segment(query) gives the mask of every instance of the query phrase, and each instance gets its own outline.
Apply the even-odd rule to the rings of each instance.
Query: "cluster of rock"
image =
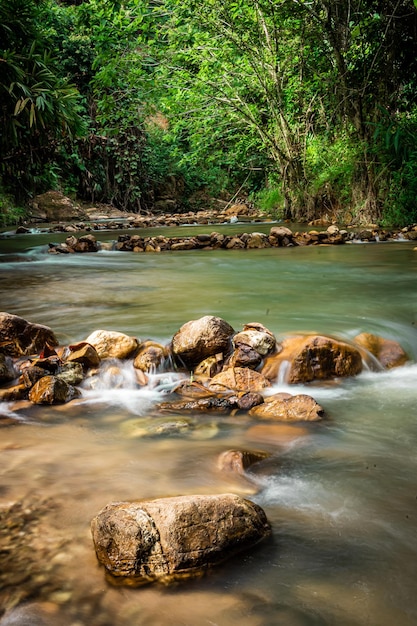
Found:
[[[308,394],[273,393],[271,387],[278,378],[290,383],[307,383],[332,380],[359,374],[364,366],[383,369],[401,366],[409,357],[397,342],[363,332],[350,343],[326,336],[310,335],[288,337],[280,341],[262,323],[246,323],[238,333],[226,320],[210,315],[185,323],[174,335],[167,346],[150,340],[144,341],[115,331],[95,330],[83,342],[61,347],[50,327],[32,323],[10,313],[0,313],[0,400],[9,401],[24,398],[34,404],[68,403],[82,394],[82,382],[94,376],[104,367],[112,369],[116,377],[121,361],[129,362],[135,374],[138,387],[151,384],[153,374],[158,371],[183,372],[169,401],[160,403],[156,409],[158,414],[243,413],[261,422],[315,422],[324,419],[324,409]],[[117,584],[137,585],[156,580],[169,581],[202,573],[209,567],[269,536],[271,528],[263,510],[248,500],[232,494],[211,496],[191,495],[147,501],[109,503],[92,521],[92,534],[98,559],[104,566],[111,581]],[[268,455],[252,451],[230,450],[219,457],[219,469],[243,476],[248,468],[261,461]]]
[[[412,226],[395,235],[391,232],[379,230],[363,230],[356,233],[345,230],[341,230],[336,226],[330,226],[324,231],[311,230],[306,232],[294,232],[285,226],[273,226],[268,234],[257,232],[226,235],[215,231],[210,233],[187,236],[168,237],[161,234],[156,236],[147,236],[123,234],[119,236],[117,242],[112,245],[100,244],[93,234],[84,235],[78,238],[73,235],[69,236],[63,244],[50,243],[48,252],[52,254],[64,254],[78,252],[95,252],[103,248],[121,251],[138,252],[152,252],[194,250],[241,249],[262,249],[274,247],[286,247],[316,245],[336,245],[358,241],[365,242],[399,239],[417,240],[417,226]]]

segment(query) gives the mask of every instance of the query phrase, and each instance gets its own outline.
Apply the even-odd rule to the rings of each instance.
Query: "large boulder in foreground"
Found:
[[[221,318],[207,315],[196,320],[192,320],[184,324],[175,334],[173,338],[171,347],[173,356],[176,362],[192,370],[202,361],[208,357],[216,355],[220,353],[225,354],[231,352],[231,339],[235,332],[231,325]]]
[[[6,312],[0,312],[0,352],[10,356],[17,357],[39,353],[48,345],[52,347],[58,345],[58,341],[54,333],[49,327],[29,322],[23,318]]]
[[[139,346],[139,342],[136,337],[132,337],[118,331],[100,330],[96,330],[88,336],[85,342],[93,346],[97,352],[100,359],[115,358],[122,360],[133,356]]]
[[[281,345],[281,350],[278,354],[267,357],[261,371],[269,380],[283,379],[286,383],[305,383],[320,380],[329,380],[340,377],[348,377],[358,375],[362,370],[362,359],[360,351],[350,344],[325,336],[314,335],[310,336],[292,337],[284,340]]]
[[[208,568],[253,545],[270,534],[270,525],[263,510],[252,502],[232,494],[216,495],[191,495],[144,501],[110,503],[92,520],[91,527],[97,558],[110,575],[109,580],[117,584],[140,585],[155,581],[169,582],[178,579],[202,574]]]

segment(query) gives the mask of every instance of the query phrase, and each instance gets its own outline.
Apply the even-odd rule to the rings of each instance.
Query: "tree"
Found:
[[[51,184],[52,160],[61,142],[83,132],[83,122],[80,115],[78,91],[60,75],[56,63],[48,49],[48,40],[42,31],[43,16],[47,8],[44,3],[30,0],[0,0],[1,43],[0,58],[0,106],[3,130],[0,137],[0,172],[3,184],[14,192],[17,197],[24,199],[45,184]]]

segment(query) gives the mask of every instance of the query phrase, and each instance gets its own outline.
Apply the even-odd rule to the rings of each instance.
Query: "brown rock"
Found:
[[[139,345],[138,339],[116,331],[100,330],[96,330],[88,336],[85,341],[94,347],[100,359],[114,358],[125,359],[133,356]]]
[[[50,222],[59,221],[70,221],[73,219],[82,219],[85,217],[84,213],[77,204],[73,203],[71,199],[65,196],[60,191],[49,191],[45,193],[37,196],[33,199],[33,208],[37,213],[38,216]]]
[[[34,365],[22,368],[22,377],[23,383],[27,389],[30,389],[35,383],[46,375],[45,369]]]
[[[53,332],[49,327],[29,322],[21,317],[4,312],[0,312],[0,352],[12,356],[18,356],[34,354],[39,352],[48,344],[51,346],[57,346],[58,342]]]
[[[199,363],[194,370],[194,378],[200,381],[204,381],[214,376],[220,372],[223,366],[224,360],[224,356],[222,352],[204,359],[201,363]]]
[[[249,467],[271,456],[269,453],[249,450],[228,450],[219,455],[217,466],[220,471],[230,472],[240,474],[244,474]]]
[[[231,357],[229,364],[232,367],[247,368],[256,369],[260,364],[262,360],[262,356],[256,350],[252,348],[248,345],[242,343],[236,347]]]
[[[165,402],[158,405],[157,408],[162,411],[180,413],[185,411],[188,412],[204,412],[226,414],[228,413],[237,407],[236,396],[220,396],[210,395],[212,396],[187,400],[183,401]]]
[[[28,388],[23,384],[19,384],[13,386],[0,389],[0,402],[11,402],[27,398]]]
[[[255,232],[249,235],[246,241],[246,249],[261,249],[266,248],[271,246],[271,245],[266,234]]]
[[[271,530],[264,511],[252,502],[230,493],[212,496],[196,495],[165,498],[151,501],[110,503],[92,520],[91,527],[97,558],[111,576],[111,581],[120,584],[139,585],[159,580],[165,582],[200,574],[210,567],[255,544],[269,535]]]
[[[166,357],[166,349],[160,344],[150,341],[145,341],[140,347],[139,351],[134,360],[134,367],[141,370],[146,373],[151,372],[155,372],[163,363]]]
[[[182,381],[173,389],[173,393],[192,399],[208,397],[213,395],[211,391],[206,387],[202,384],[196,381],[191,382],[187,379]]]
[[[66,403],[78,396],[79,392],[72,386],[54,376],[45,376],[38,381],[37,381],[30,391],[29,394],[29,400],[35,404],[49,404]]]
[[[403,349],[398,342],[368,333],[362,333],[357,336],[353,340],[355,344],[371,353],[379,362],[383,368],[388,369],[404,365],[409,359],[408,355]]]
[[[69,353],[66,358],[66,361],[79,363],[86,369],[92,368],[98,366],[100,362],[100,358],[95,348],[90,344],[86,342],[80,342],[80,343],[68,346]]]
[[[212,378],[209,387],[212,391],[225,391],[229,390],[258,392],[270,386],[270,382],[260,373],[248,368],[232,367],[225,370]]]
[[[231,339],[234,333],[234,329],[225,321],[218,317],[208,315],[196,320],[189,321],[180,328],[174,336],[172,340],[172,352],[175,360],[179,365],[184,365],[191,370],[202,361],[206,358],[221,353],[225,354],[231,351]]]
[[[318,421],[322,419],[324,414],[324,410],[312,397],[302,394],[283,398],[279,394],[268,398],[264,403],[251,409],[249,415],[264,419],[268,419],[280,421]]]
[[[14,366],[13,360],[8,356],[4,354],[0,353],[0,384],[10,381],[14,380],[18,375],[16,370]]]
[[[74,361],[70,361],[62,364],[59,368],[58,372],[56,376],[61,380],[65,381],[68,385],[77,385],[81,383],[84,377],[83,368],[82,363]]]
[[[280,353],[267,357],[262,368],[262,373],[270,380],[276,380],[280,375],[289,383],[301,383],[356,375],[362,371],[362,359],[359,350],[351,345],[328,337],[315,335],[311,336],[292,337],[283,341],[281,345],[282,349]]]
[[[224,214],[228,216],[232,216],[247,215],[249,214],[249,208],[246,204],[240,203],[242,204],[235,204],[231,206],[224,210]]]

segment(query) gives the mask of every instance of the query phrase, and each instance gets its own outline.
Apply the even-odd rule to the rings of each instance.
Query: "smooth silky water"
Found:
[[[175,375],[156,376],[154,389],[136,389],[126,366],[116,382],[105,378],[93,389],[84,389],[82,399],[61,407],[2,406],[2,415],[9,414],[16,423],[0,429],[0,503],[39,500],[52,502],[45,532],[63,542],[58,554],[47,555],[37,592],[28,599],[58,605],[63,626],[215,626],[322,626],[411,626],[417,623],[416,575],[417,565],[417,411],[417,253],[410,242],[256,250],[140,254],[103,251],[95,254],[52,256],[45,254],[45,235],[0,240],[0,309],[52,327],[63,345],[81,340],[100,327],[166,343],[184,322],[208,314],[223,316],[237,331],[247,322],[260,321],[279,337],[294,332],[313,331],[350,339],[363,330],[398,340],[410,355],[410,363],[394,371],[365,372],[356,378],[330,384],[290,387],[278,381],[273,389],[310,394],[325,408],[327,420],[307,426],[279,426],[270,432],[246,416],[159,416],[152,410],[174,384]],[[97,563],[89,529],[90,521],[107,502],[185,494],[234,492],[251,498],[263,507],[273,527],[272,539],[212,570],[206,577],[167,588],[156,585],[134,589],[110,587]],[[232,480],[216,471],[216,459],[221,452],[235,447],[268,451],[272,456],[249,481]],[[189,420],[191,427],[176,435],[145,437],[146,428],[180,418]],[[102,242],[115,237],[114,233],[97,233]]]

